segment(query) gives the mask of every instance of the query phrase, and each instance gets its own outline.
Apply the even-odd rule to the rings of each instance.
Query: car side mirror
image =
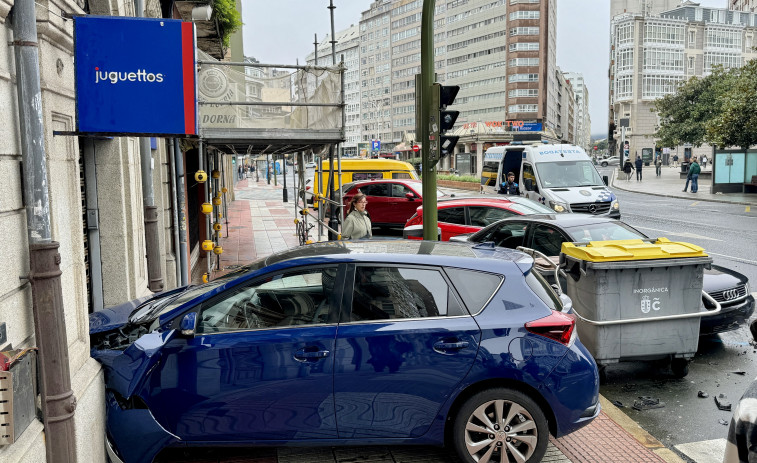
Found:
[[[525,179],[524,182],[525,189],[528,191],[533,191],[533,184],[532,179]]]
[[[603,181],[606,186],[608,186],[609,182],[609,179],[607,175],[606,175],[602,177]]]
[[[195,334],[195,330],[197,317],[197,312],[190,312],[185,315],[182,319],[180,324],[180,328],[182,335],[188,336],[192,336]]]
[[[405,197],[410,201],[414,201],[415,199],[415,195],[412,193],[406,193]]]

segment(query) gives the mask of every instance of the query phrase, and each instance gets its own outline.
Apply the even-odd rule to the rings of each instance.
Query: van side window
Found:
[[[409,172],[396,172],[392,173],[392,179],[413,179],[413,178]]]
[[[533,169],[533,167],[529,164],[524,163],[523,166],[523,180],[531,179],[531,180],[534,185],[536,184],[536,180],[535,175]]]
[[[352,181],[369,180],[382,179],[384,175],[380,172],[355,172],[352,176]]]

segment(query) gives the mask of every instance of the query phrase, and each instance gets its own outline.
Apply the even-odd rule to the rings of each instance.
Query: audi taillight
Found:
[[[534,334],[546,337],[566,345],[570,345],[573,340],[575,333],[575,318],[571,315],[559,312],[553,310],[550,315],[539,319],[528,322],[525,325],[526,330]]]

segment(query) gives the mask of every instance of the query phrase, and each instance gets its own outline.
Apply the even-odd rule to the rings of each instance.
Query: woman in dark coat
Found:
[[[623,166],[623,171],[627,176],[627,181],[630,181],[631,175],[632,170],[634,170],[633,164],[631,162],[629,157],[625,162]]]

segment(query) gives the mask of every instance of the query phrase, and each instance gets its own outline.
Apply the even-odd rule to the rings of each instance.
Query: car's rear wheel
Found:
[[[453,439],[456,450],[462,460],[469,463],[539,462],[545,454],[548,440],[548,429],[546,417],[538,405],[529,397],[521,392],[505,388],[497,388],[480,392],[465,402],[455,418]]]
[[[604,161],[606,162],[602,162],[601,165],[602,167],[606,167],[608,166],[608,162]]]

